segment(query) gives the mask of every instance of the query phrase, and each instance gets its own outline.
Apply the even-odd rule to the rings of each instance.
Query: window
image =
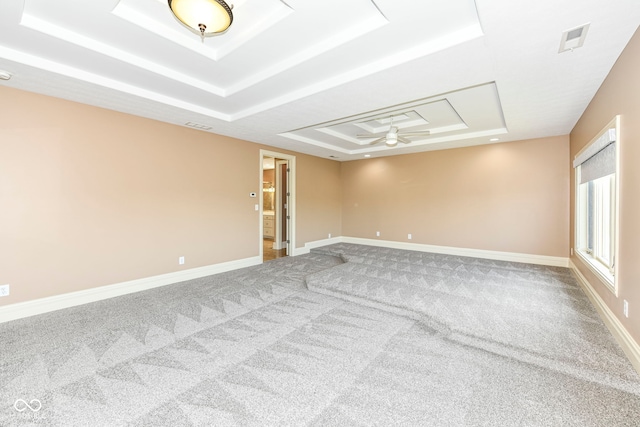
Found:
[[[610,288],[615,294],[616,290],[615,272],[616,268],[617,216],[617,193],[619,117],[617,117],[577,155],[574,161],[574,167],[576,171],[576,239],[575,246],[577,254]]]

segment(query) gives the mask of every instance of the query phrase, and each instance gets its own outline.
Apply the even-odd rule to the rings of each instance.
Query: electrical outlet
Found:
[[[412,239],[412,235],[410,232],[408,235],[408,240],[411,240]]]
[[[185,264],[185,258],[186,257],[182,256],[180,257],[179,258],[179,265],[181,265]]]
[[[0,286],[0,297],[8,296],[10,293],[10,286],[11,285],[8,284]]]
[[[380,236],[380,232],[378,231],[376,231],[376,236],[379,237]]]
[[[630,317],[629,316],[628,307],[628,302],[627,300],[623,300],[623,313],[626,318]]]

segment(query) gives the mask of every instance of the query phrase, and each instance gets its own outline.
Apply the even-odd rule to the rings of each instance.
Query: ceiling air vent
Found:
[[[590,23],[588,23],[581,26],[567,30],[563,32],[559,49],[558,54],[566,51],[572,51],[577,48],[583,46],[589,27]]]
[[[185,125],[190,127],[202,130],[211,130],[212,128],[212,127],[204,125],[191,122],[186,122]]]

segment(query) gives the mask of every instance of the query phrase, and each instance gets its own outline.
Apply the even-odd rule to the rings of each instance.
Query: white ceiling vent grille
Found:
[[[590,23],[588,23],[578,27],[563,31],[558,53],[560,53],[571,50],[572,51],[575,49],[583,46],[589,27]]]
[[[210,126],[204,125],[196,123],[190,122],[186,122],[185,125],[196,129],[205,130],[210,130],[213,128]]]

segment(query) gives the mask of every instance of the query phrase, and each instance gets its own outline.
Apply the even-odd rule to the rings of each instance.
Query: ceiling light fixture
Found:
[[[388,132],[386,136],[385,142],[387,146],[392,147],[396,146],[398,142],[398,136],[396,132],[390,131]]]
[[[422,137],[431,135],[429,130],[411,132],[399,131],[398,127],[393,126],[393,118],[399,116],[389,116],[389,129],[385,136],[380,137],[374,136],[371,134],[360,134],[356,135],[356,138],[364,138],[369,139],[376,138],[368,144],[373,145],[384,141],[388,147],[395,147],[400,141],[404,144],[410,144],[412,141],[406,137]],[[375,119],[378,121],[385,120],[383,119]]]
[[[168,0],[168,5],[175,17],[185,25],[200,35],[203,42],[205,36],[221,33],[228,29],[233,21],[232,6],[230,7],[224,0]]]
[[[12,76],[10,73],[2,70],[0,70],[0,80],[10,80]]]

